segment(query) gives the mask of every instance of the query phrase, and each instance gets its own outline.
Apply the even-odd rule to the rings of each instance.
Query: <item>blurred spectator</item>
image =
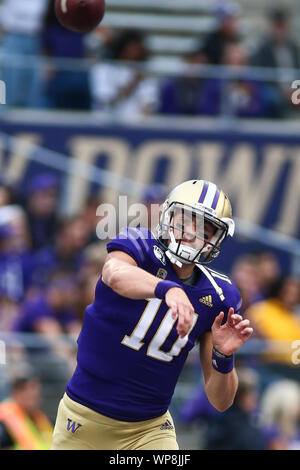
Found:
[[[77,313],[77,306],[79,298],[78,283],[75,281],[72,273],[62,272],[56,272],[52,277],[47,288],[42,292],[31,297],[23,303],[21,311],[14,325],[14,331],[21,333],[25,333],[24,342],[28,356],[28,361],[41,379],[54,381],[68,380],[69,374],[73,372],[75,366],[74,345],[74,340],[78,337],[81,327],[81,321]],[[30,332],[39,334],[36,336],[26,335]],[[53,362],[55,368],[53,371]]]
[[[30,249],[31,245],[31,241],[29,231],[27,216],[25,212],[21,206],[17,205],[9,205],[0,208],[0,226],[2,229],[4,234],[6,233],[10,235],[4,248],[5,251],[14,250],[18,252],[22,252]]]
[[[231,270],[231,277],[234,282],[238,288],[240,292],[242,299],[242,315],[246,311],[248,307],[259,300],[264,300],[261,292],[257,274],[257,259],[255,255],[251,254],[247,254],[239,257],[237,259],[234,263]]]
[[[97,242],[88,245],[83,251],[84,255],[84,262],[79,272],[79,277],[78,275],[79,280],[83,279],[90,276],[98,275],[98,280],[102,270],[107,254],[106,243],[97,241]]]
[[[54,238],[57,226],[57,211],[59,199],[59,183],[57,178],[53,175],[49,173],[44,174],[40,174],[32,179],[30,181],[27,188],[26,209],[32,244],[32,250],[35,251],[48,245],[54,242]]]
[[[264,450],[265,446],[263,434],[256,419],[256,415],[258,411],[258,382],[259,378],[254,370],[246,368],[239,368],[237,372],[239,379],[239,386],[233,404],[226,412],[218,414],[211,422],[207,429],[205,449],[209,450]]]
[[[42,54],[41,33],[43,22],[43,18],[47,8],[48,0],[7,0],[3,0],[3,5],[1,11],[0,27],[3,31],[2,46],[2,51],[5,57],[4,63],[5,63],[3,78],[6,84],[6,88],[7,94],[6,99],[8,106],[27,107],[37,107],[41,105],[41,78],[37,64],[31,60]]]
[[[256,419],[259,405],[258,400],[258,392],[259,376],[252,368],[238,367],[236,368],[239,379],[239,386],[232,406],[224,413],[217,412],[208,401],[203,388],[201,386],[195,398],[184,405],[181,411],[181,420],[187,423],[197,419],[200,423],[203,429],[204,449],[209,450],[261,450],[265,448],[264,438],[260,427]]]
[[[20,377],[14,380],[11,386],[11,396],[0,404],[0,449],[5,450],[46,450],[50,449],[53,427],[45,414],[39,409],[41,396],[41,384],[35,377]]]
[[[269,291],[270,285],[279,278],[281,273],[281,269],[278,260],[272,252],[263,252],[261,253],[251,253],[243,255],[237,258],[232,267],[231,272],[231,277],[237,286],[241,294],[243,302],[242,305],[242,312],[244,313],[253,303],[264,300]]]
[[[201,98],[198,104],[198,113],[213,116],[223,113],[234,116],[252,118],[272,118],[279,117],[281,110],[280,106],[281,102],[274,89],[259,81],[249,78],[245,70],[245,74],[236,79],[221,77],[207,79],[203,84]],[[221,64],[224,66],[242,68],[249,65],[248,58],[248,54],[243,44],[236,40],[228,40],[223,49],[223,54],[221,58]]]
[[[33,262],[33,269],[32,280],[34,285],[42,287],[46,287],[52,273],[58,270],[64,270],[72,272],[76,274],[83,264],[84,260],[83,248],[86,246],[89,234],[88,228],[82,216],[73,216],[60,221],[55,234],[55,239],[54,246],[46,247],[40,250],[34,255]]]
[[[280,380],[269,385],[262,395],[261,404],[261,413],[260,420],[261,424],[264,428],[264,434],[268,437],[270,450],[300,450],[300,391],[299,382],[288,380]]]
[[[93,193],[88,199],[82,211],[81,212],[81,216],[86,226],[86,228],[89,234],[87,244],[93,243],[99,241],[96,231],[97,225],[99,222],[99,216],[97,216],[97,210],[101,202],[98,196]]]
[[[299,303],[299,279],[287,277],[283,277],[273,282],[269,290],[269,297],[265,300],[254,304],[247,310],[246,315],[251,321],[256,335],[270,342],[264,356],[264,363],[268,365],[266,371],[291,378],[299,378],[299,371],[292,361],[292,342],[300,338],[300,321],[297,312],[297,307]]]
[[[79,297],[77,306],[78,318],[83,319],[83,315],[87,305],[93,303],[95,295],[95,289],[100,277],[107,253],[106,244],[98,241],[87,246],[84,250],[84,263],[78,274],[79,292]]]
[[[160,92],[160,101],[159,112],[164,114],[191,115],[196,115],[198,112],[198,104],[201,99],[203,78],[199,77],[190,66],[201,65],[207,63],[207,58],[201,50],[196,50],[188,54],[185,59],[186,65],[185,75],[169,79],[163,81]]]
[[[195,394],[188,400],[183,404],[180,410],[179,415],[181,423],[189,424],[196,420],[200,421],[200,425],[209,426],[212,419],[220,414],[209,402],[204,389],[203,382],[196,390]]]
[[[87,35],[85,39],[85,43],[87,50],[88,57],[94,58],[106,60],[111,58],[111,50],[114,39],[116,34],[116,30],[107,25],[100,23],[100,25]]]
[[[81,325],[76,315],[75,309],[78,298],[78,287],[73,277],[72,273],[57,271],[52,277],[46,290],[38,295],[23,303],[21,316],[17,319],[14,330],[24,332],[36,332],[42,334],[47,337],[55,335],[66,334],[71,334],[78,335]]]
[[[135,30],[125,30],[116,36],[112,48],[111,59],[119,63],[101,64],[97,64],[92,68],[90,78],[94,109],[105,110],[113,110],[122,115],[127,117],[142,114],[149,114],[156,110],[158,103],[158,89],[156,80],[153,78],[146,78],[142,72],[134,69],[134,63],[145,63],[148,57],[148,53],[144,41],[144,36]]]
[[[255,254],[256,272],[256,278],[260,288],[261,294],[265,298],[269,293],[270,288],[274,282],[278,280],[281,276],[281,270],[279,262],[276,256],[271,252],[263,252]]]
[[[59,270],[54,271],[55,266],[50,266],[54,269],[49,270],[46,285],[39,288],[35,293],[32,289],[20,306],[20,311],[16,313],[12,331],[17,333],[16,337],[23,344],[24,357],[35,373],[46,386],[43,392],[53,399],[53,389],[57,394],[61,393],[74,370],[75,364],[75,343],[81,328],[81,319],[78,314],[79,294],[79,286],[76,280],[76,273]],[[56,404],[52,400],[44,402],[47,412],[52,419],[56,414]],[[47,263],[43,268],[47,270]],[[19,347],[13,344],[13,348]],[[11,347],[8,354],[11,355]]]
[[[3,178],[0,178],[0,207],[6,206],[15,203],[15,195],[13,187]]]
[[[13,326],[20,312],[20,304],[16,301],[7,296],[6,292],[0,289],[0,332],[9,332],[13,331]]]
[[[76,33],[68,30],[60,25],[56,18],[53,3],[51,1],[45,18],[43,37],[44,54],[55,59],[60,59],[62,65],[58,65],[57,68],[49,69],[45,87],[46,101],[46,105],[51,108],[60,109],[66,109],[89,110],[91,106],[91,99],[88,75],[88,71],[76,65],[71,70],[64,66],[62,59],[84,59],[86,56],[85,40],[86,34]]]
[[[291,29],[290,14],[286,7],[278,7],[271,10],[269,16],[269,31],[267,36],[262,39],[261,43],[253,55],[252,62],[254,66],[264,67],[276,69],[278,73],[274,74],[274,78],[279,80],[285,77],[285,73],[282,69],[299,69],[300,63],[299,47],[291,36]],[[286,80],[275,83],[270,83],[276,90],[280,90],[282,95],[282,105],[288,107],[291,103],[291,84],[293,78],[290,74]],[[295,72],[294,80],[297,79],[297,72]]]
[[[239,39],[238,23],[241,12],[239,5],[227,1],[223,1],[218,4],[215,13],[217,24],[215,30],[206,37],[201,45],[201,49],[209,64],[220,65],[224,56],[224,50],[228,42],[230,41]]]
[[[5,297],[14,302],[18,302],[24,299],[26,292],[31,285],[32,265],[32,258],[30,250],[30,238],[27,220],[25,213],[21,207],[16,205],[11,205],[0,208],[0,288]]]
[[[84,312],[87,306],[93,303],[95,299],[95,291],[97,283],[99,280],[99,274],[101,270],[100,268],[98,274],[94,274],[92,273],[88,274],[79,281],[79,291],[80,295],[78,304],[77,305],[78,318],[83,319]]]

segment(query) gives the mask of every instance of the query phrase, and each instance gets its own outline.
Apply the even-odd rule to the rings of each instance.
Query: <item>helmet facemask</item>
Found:
[[[226,238],[228,231],[228,226],[225,222],[211,214],[202,204],[198,204],[197,208],[175,201],[169,205],[165,203],[158,228],[158,240],[163,247],[170,261],[181,267],[184,264],[198,263],[205,264],[209,263],[219,255],[221,242]]]

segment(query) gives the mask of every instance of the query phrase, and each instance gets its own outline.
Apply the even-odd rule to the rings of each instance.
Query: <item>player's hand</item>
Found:
[[[178,318],[178,321],[176,329],[179,336],[182,338],[188,334],[191,328],[192,324],[194,310],[193,306],[189,300],[183,289],[174,287],[167,291],[165,298],[166,303],[172,310],[172,319]]]
[[[225,324],[221,324],[224,317],[224,312],[222,312],[216,317],[212,327],[212,338],[213,346],[223,354],[230,355],[236,352],[249,338],[253,334],[253,329],[250,325],[250,321],[248,319],[244,319],[241,315],[234,313],[234,309],[231,307],[228,312],[227,320]]]

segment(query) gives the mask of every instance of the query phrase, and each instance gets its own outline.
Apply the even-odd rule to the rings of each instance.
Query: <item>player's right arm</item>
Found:
[[[156,298],[155,291],[158,283],[162,281],[138,266],[135,260],[125,252],[116,250],[108,254],[102,272],[102,281],[116,293],[124,297],[131,299],[137,299]],[[165,302],[172,310],[172,315],[174,319],[178,314],[177,332],[180,337],[184,337],[189,331],[192,325],[193,307],[183,289],[176,287],[172,287],[165,293]]]

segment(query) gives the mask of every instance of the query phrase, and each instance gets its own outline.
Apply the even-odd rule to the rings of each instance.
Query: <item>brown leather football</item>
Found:
[[[98,26],[102,20],[105,12],[105,0],[55,0],[55,10],[56,16],[61,25],[70,30],[75,32],[84,33],[90,32]]]

